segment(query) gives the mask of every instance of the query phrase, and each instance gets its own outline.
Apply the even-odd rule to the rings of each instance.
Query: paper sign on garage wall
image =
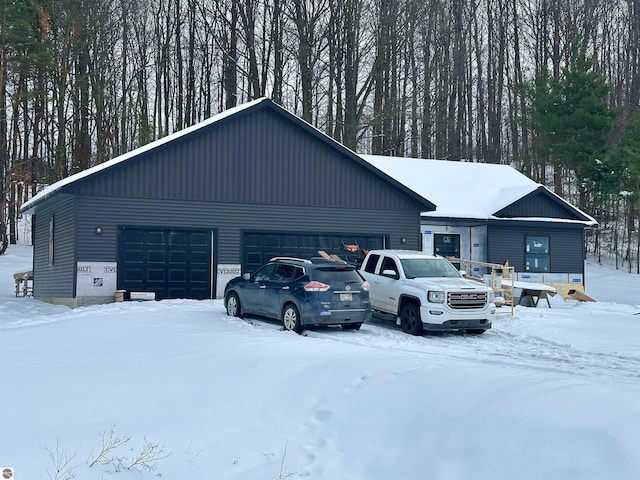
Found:
[[[232,279],[236,277],[241,275],[241,264],[218,264],[217,267],[216,290],[216,298],[223,298],[224,294],[224,290],[227,283]]]
[[[77,262],[77,270],[76,297],[89,297],[114,296],[117,286],[117,262]]]

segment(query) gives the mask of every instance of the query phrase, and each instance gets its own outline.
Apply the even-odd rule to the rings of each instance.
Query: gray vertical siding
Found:
[[[59,201],[53,206],[37,211],[35,223],[34,252],[34,297],[39,298],[72,298],[75,293],[75,204],[73,197],[65,196],[60,196]],[[54,216],[54,263],[49,266],[49,224],[51,216]]]
[[[524,218],[528,217],[547,218],[553,218],[584,221],[588,219],[580,214],[576,210],[568,208],[568,206],[543,189],[540,189],[535,192],[519,200],[497,213],[496,216],[508,218],[511,217],[519,217]]]
[[[388,235],[392,248],[420,249],[419,216],[416,211],[403,211],[289,206],[191,202],[154,199],[134,199],[114,197],[80,197],[78,201],[78,261],[117,261],[117,226],[140,226],[209,229],[216,232],[217,240],[216,249],[218,253],[217,263],[240,263],[241,253],[242,232],[252,230],[282,232],[319,232]],[[95,226],[102,227],[102,235],[95,235]],[[406,243],[401,243],[401,238],[405,238]]]
[[[525,272],[525,237],[531,235],[538,235],[549,236],[550,246],[550,273],[577,273],[584,274],[584,229],[582,225],[561,225],[518,222],[520,225],[515,226],[504,222],[499,224],[490,224],[488,228],[488,262],[495,263],[504,263],[507,259],[510,265],[514,267],[517,272]]]
[[[318,137],[293,124],[274,111],[267,109],[220,124],[215,124],[124,163],[73,187],[73,191],[80,195],[111,197],[129,197],[228,203],[286,205],[395,210],[417,210],[425,207],[395,188],[347,155],[341,154]]]

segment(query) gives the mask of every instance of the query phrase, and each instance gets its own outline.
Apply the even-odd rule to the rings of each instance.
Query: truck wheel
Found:
[[[401,325],[403,332],[413,335],[422,335],[423,331],[422,323],[418,306],[414,303],[409,302],[404,304],[401,309],[400,315]]]
[[[467,328],[466,333],[477,335],[479,335],[484,334],[486,330],[484,329],[468,329]]]

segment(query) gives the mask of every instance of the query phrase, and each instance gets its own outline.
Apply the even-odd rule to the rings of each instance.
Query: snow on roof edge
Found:
[[[578,223],[588,226],[597,226],[598,222],[592,217],[549,189],[545,185],[534,181],[510,165],[504,164],[490,164],[475,162],[412,158],[361,154],[363,159],[425,198],[429,198],[438,206],[437,210],[430,212],[421,212],[424,217],[461,218],[484,220],[500,220],[505,218],[494,215],[518,200],[542,187],[568,208],[582,215],[587,220],[555,219],[544,217],[517,217],[518,220],[531,221],[542,221],[572,223]],[[451,203],[442,200],[439,186],[435,191],[423,190],[434,186],[430,179],[421,184],[421,189],[416,190],[416,180],[420,180],[420,175],[416,171],[416,164],[410,165],[409,175],[403,170],[401,164],[407,165],[418,161],[424,162],[421,166],[433,172],[434,167],[439,167],[439,173],[461,173],[460,168],[467,170],[480,168],[484,171],[492,173],[487,179],[499,180],[498,184],[486,182],[489,191],[493,191],[494,195],[482,195],[482,200],[476,196],[469,204],[452,208],[446,208]],[[517,182],[512,186],[502,186],[505,179]],[[443,188],[449,196],[450,188]],[[438,179],[436,185],[442,186]],[[497,171],[502,175],[494,175]],[[447,181],[444,185],[451,185]],[[454,171],[448,170],[455,167]]]
[[[252,107],[264,101],[270,101],[266,96],[254,100],[223,111],[203,121],[164,137],[95,166],[60,180],[50,185],[22,205],[20,212],[25,213],[64,187],[75,182],[125,161],[138,155],[154,149],[235,114]],[[303,119],[292,114],[282,106],[278,105],[285,112],[293,116],[327,139],[348,151],[356,158],[362,160],[380,175],[395,183],[397,188],[405,188],[408,194],[412,194],[423,202],[434,205],[430,200],[393,177],[365,160],[360,155]]]
[[[584,223],[589,224],[599,225],[599,222],[593,217],[580,209],[576,206],[570,203],[566,200],[551,190],[547,186],[542,185],[543,188],[547,190],[550,194],[554,196],[559,200],[582,215],[588,219],[587,221],[584,221]]]

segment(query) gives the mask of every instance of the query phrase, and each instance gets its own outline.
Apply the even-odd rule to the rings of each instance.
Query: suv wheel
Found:
[[[409,302],[403,305],[400,313],[401,327],[404,332],[413,335],[422,335],[423,331],[422,323],[418,306],[415,303]]]
[[[282,322],[286,330],[294,331],[299,334],[303,331],[299,312],[295,305],[291,304],[287,304],[284,308],[282,314]]]
[[[228,316],[242,317],[241,310],[241,305],[238,297],[236,293],[232,292],[227,295],[226,302],[226,311]]]

